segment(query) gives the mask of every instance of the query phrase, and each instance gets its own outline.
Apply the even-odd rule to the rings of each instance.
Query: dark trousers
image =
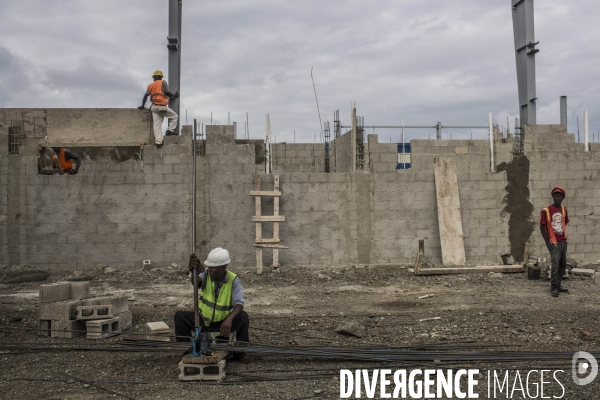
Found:
[[[567,246],[567,242],[559,242],[555,245],[552,245],[551,258],[551,290],[557,288],[561,288],[561,282],[566,270],[566,262]]]
[[[193,311],[177,311],[174,316],[174,320],[176,340],[180,342],[189,342],[191,338],[191,334],[195,326],[195,317]],[[242,342],[249,342],[249,321],[248,314],[244,311],[243,311],[235,317],[232,324],[232,328],[236,333],[236,340]],[[207,327],[203,324],[201,318],[200,320],[201,328],[202,332],[220,332],[220,327],[222,322],[214,323]]]

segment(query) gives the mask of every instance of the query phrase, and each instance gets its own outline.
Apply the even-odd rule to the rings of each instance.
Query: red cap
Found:
[[[564,196],[566,196],[565,191],[562,187],[556,187],[552,189],[551,194],[552,196],[555,193],[560,193]]]

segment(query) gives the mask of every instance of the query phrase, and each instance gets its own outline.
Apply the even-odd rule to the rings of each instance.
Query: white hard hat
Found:
[[[229,253],[227,250],[220,247],[217,247],[210,252],[207,259],[204,263],[207,267],[216,267],[226,265],[230,263],[230,258]]]

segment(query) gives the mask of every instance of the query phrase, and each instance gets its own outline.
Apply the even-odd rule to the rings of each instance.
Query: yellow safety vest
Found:
[[[200,297],[198,301],[198,306],[202,320],[205,326],[210,326],[211,323],[220,322],[224,320],[233,310],[234,306],[232,303],[232,292],[233,282],[237,275],[230,271],[226,271],[227,275],[227,280],[221,287],[219,292],[218,299],[215,300],[215,282],[211,279],[209,273],[206,274],[206,281]]]

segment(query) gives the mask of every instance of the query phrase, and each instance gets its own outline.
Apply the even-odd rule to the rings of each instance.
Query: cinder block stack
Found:
[[[39,327],[40,335],[54,337],[73,338],[87,334],[87,339],[98,339],[120,334],[122,329],[131,326],[132,320],[132,314],[128,307],[128,295],[90,298],[90,291],[89,282],[61,282],[40,286],[40,308]]]

